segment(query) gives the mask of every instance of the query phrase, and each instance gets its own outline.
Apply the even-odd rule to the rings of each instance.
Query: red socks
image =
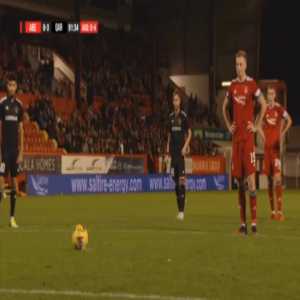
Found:
[[[256,212],[257,206],[257,201],[256,194],[255,190],[254,192],[249,191],[250,201],[251,216],[252,224],[256,224],[257,220]]]
[[[280,213],[282,213],[282,186],[283,185],[279,184],[275,186],[276,201],[277,207],[277,211]]]
[[[239,190],[239,202],[240,212],[240,216],[241,224],[246,224],[246,194],[244,189],[240,187]]]
[[[272,212],[276,211],[275,210],[274,203],[274,195],[273,186],[270,187],[269,185],[268,191],[270,206]]]

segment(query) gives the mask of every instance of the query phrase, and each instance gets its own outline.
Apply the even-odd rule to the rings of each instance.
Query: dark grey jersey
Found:
[[[14,151],[18,149],[19,141],[18,142],[19,132],[19,125],[23,120],[23,106],[21,102],[17,98],[13,97],[5,97],[0,100],[0,119],[2,123],[2,149],[6,149],[10,151]]]
[[[169,123],[168,128],[169,126],[170,140],[170,152],[171,156],[180,155],[181,155],[181,151],[184,145],[187,133],[190,128],[189,122],[187,116],[185,112],[181,110],[177,115],[174,111],[169,116]]]

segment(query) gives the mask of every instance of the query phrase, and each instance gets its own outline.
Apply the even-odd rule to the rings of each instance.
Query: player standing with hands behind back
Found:
[[[186,113],[181,109],[182,102],[181,97],[178,92],[175,92],[173,96],[173,112],[169,115],[168,126],[169,134],[168,132],[167,150],[166,148],[167,154],[171,154],[171,174],[175,183],[175,189],[177,201],[178,210],[179,212],[177,218],[179,220],[184,220],[185,198],[185,164],[184,157],[188,152],[190,141],[191,141],[192,133],[188,120]]]
[[[246,192],[245,181],[247,180],[250,201],[251,215],[252,220],[251,227],[253,233],[257,232],[256,204],[257,200],[256,193],[255,173],[256,169],[255,160],[255,152],[254,133],[259,132],[264,138],[261,126],[262,121],[266,108],[266,103],[262,94],[255,81],[246,75],[247,63],[247,55],[245,51],[238,51],[235,56],[235,65],[237,78],[232,81],[223,103],[223,114],[226,125],[232,136],[232,176],[238,179],[239,185],[239,201],[241,225],[238,232],[242,234],[247,234],[246,215]],[[256,101],[260,104],[260,112],[256,119],[254,117],[254,109]],[[233,116],[232,120],[228,117],[227,110],[230,105],[233,110]]]
[[[4,189],[4,176],[10,175],[12,182],[11,182],[10,205],[10,220],[9,225],[13,228],[18,228],[15,218],[16,192],[17,190],[17,178],[19,166],[23,159],[23,107],[21,102],[16,98],[17,86],[16,78],[12,75],[10,75],[7,80],[6,89],[7,87],[7,96],[0,100],[0,113],[1,153],[0,176],[0,202],[2,197]]]

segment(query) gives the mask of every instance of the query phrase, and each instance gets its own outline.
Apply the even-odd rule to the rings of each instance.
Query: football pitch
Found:
[[[269,220],[267,192],[260,192],[258,202],[258,234],[254,237],[251,233],[246,237],[238,236],[235,232],[239,223],[236,193],[226,192],[214,192],[188,193],[185,222],[176,221],[176,206],[174,195],[170,193],[97,195],[86,196],[28,197],[19,200],[17,207],[17,219],[21,228],[14,230],[8,228],[8,200],[2,203],[0,217],[0,300],[9,300],[122,299],[170,300],[265,299],[300,299],[300,191],[286,191],[284,197],[284,206],[287,219],[281,223]],[[82,252],[73,250],[71,242],[72,232],[76,223],[81,223],[87,226],[90,237],[88,249]]]

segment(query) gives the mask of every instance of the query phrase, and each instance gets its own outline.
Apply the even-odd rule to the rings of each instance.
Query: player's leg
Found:
[[[16,178],[18,174],[17,154],[13,154],[11,155],[10,164],[11,184],[10,203],[10,227],[14,228],[18,228],[18,226],[15,219],[15,212],[17,196],[17,178]]]
[[[276,219],[276,213],[274,201],[274,189],[273,178],[272,176],[268,176],[268,193],[270,206],[271,212],[271,219],[274,220]]]
[[[251,224],[252,232],[255,233],[257,232],[257,199],[256,190],[255,173],[253,173],[248,176],[248,180],[249,196],[250,202],[251,220]]]
[[[4,176],[0,175],[0,205],[4,196],[4,185],[5,187],[4,180]]]
[[[240,219],[241,225],[239,231],[240,233],[247,234],[246,217],[246,190],[245,183],[243,178],[242,178],[238,180],[238,189],[239,201],[240,215]]]
[[[247,234],[246,217],[246,202],[245,187],[243,175],[242,164],[241,165],[242,157],[242,147],[241,143],[239,143],[233,142],[232,149],[232,176],[238,180],[238,200],[240,212],[240,222],[239,233],[246,234]]]
[[[275,189],[275,194],[277,210],[277,219],[280,221],[284,221],[284,217],[282,209],[282,196],[283,192],[282,185],[281,166],[281,162],[279,158],[279,156],[277,156],[274,160],[274,173],[273,182]]]
[[[175,184],[175,191],[177,203],[178,212],[180,212],[180,200],[179,202],[180,194],[179,176],[178,169],[178,160],[176,158],[172,158],[171,161],[171,173],[173,180]]]
[[[249,194],[250,203],[251,221],[251,228],[253,233],[257,233],[257,205],[256,184],[256,180],[255,176],[256,168],[256,162],[255,153],[254,140],[250,140],[246,142],[244,150],[243,166],[247,175],[247,179]]]
[[[176,217],[180,220],[184,220],[185,200],[186,189],[185,186],[185,168],[184,157],[180,157],[177,161],[175,171],[176,177],[176,181],[178,193],[177,195],[178,213],[178,217]]]
[[[180,176],[179,179],[179,187],[178,204],[178,211],[179,209],[178,219],[182,220],[184,219],[185,203],[185,195],[186,191],[185,184],[185,177]]]
[[[0,204],[4,196],[5,184],[4,176],[5,174],[6,169],[5,166],[6,166],[5,161],[5,155],[2,150],[2,160],[0,164]]]
[[[277,220],[282,221],[284,221],[285,218],[283,214],[283,203],[282,196],[283,192],[282,185],[281,175],[280,173],[276,173],[274,176],[275,195],[276,199],[277,213]]]
[[[178,166],[179,182],[179,189],[180,207],[180,211],[184,212],[185,206],[186,188],[185,168],[185,162],[184,157],[181,157],[179,160]]]
[[[274,220],[276,219],[276,213],[274,203],[274,195],[273,176],[273,171],[271,162],[272,160],[270,151],[267,149],[265,149],[264,154],[264,169],[263,171],[266,176],[267,176],[268,182],[268,194],[270,207],[271,213],[271,219]]]

